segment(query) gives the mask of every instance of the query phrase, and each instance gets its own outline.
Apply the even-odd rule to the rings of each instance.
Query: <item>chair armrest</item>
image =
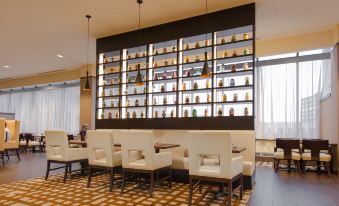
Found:
[[[237,157],[233,157],[232,160],[232,166],[231,164],[232,169],[232,173],[238,174],[243,172],[243,157],[241,156]]]
[[[173,165],[172,164],[172,153],[170,152],[161,152],[163,153],[158,153],[154,154],[154,162],[153,162],[155,167],[158,168],[169,166]]]
[[[66,156],[66,160],[75,160],[88,159],[88,149],[86,148],[68,148],[67,151]]]

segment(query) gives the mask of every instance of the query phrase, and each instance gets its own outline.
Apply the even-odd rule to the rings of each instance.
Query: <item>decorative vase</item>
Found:
[[[139,106],[139,100],[135,100],[135,106]]]
[[[220,107],[217,112],[218,117],[221,117],[222,115],[222,109]]]
[[[166,90],[164,85],[162,85],[161,88],[161,92],[165,92]]]
[[[193,87],[193,89],[198,89],[198,83],[196,82],[194,82]]]
[[[163,110],[162,115],[163,118],[167,117],[166,116],[166,114],[165,110]]]
[[[195,98],[195,103],[200,103],[200,98],[201,97],[197,96]]]
[[[223,94],[222,99],[223,102],[227,102],[227,95],[225,94]]]
[[[195,47],[195,48],[199,48],[200,46],[199,42],[196,42]]]
[[[163,99],[163,104],[166,105],[167,103],[167,98],[165,96]]]
[[[192,111],[192,117],[197,117],[197,111],[198,110],[194,109]]]
[[[248,107],[245,107],[244,110],[244,116],[248,116],[249,114],[249,112]]]
[[[188,110],[186,108],[184,111],[184,117],[188,117]]]
[[[249,69],[248,64],[247,62],[243,64],[243,68],[244,70],[248,70]]]
[[[233,101],[238,101],[238,97],[237,93],[234,93],[233,97]]]
[[[231,87],[235,86],[235,81],[232,77],[232,79],[230,79],[230,85]]]
[[[232,35],[231,40],[231,42],[235,42],[236,40],[236,36],[234,35]]]
[[[218,82],[218,87],[223,87],[223,80],[221,78]]]
[[[245,95],[245,100],[250,100],[250,97],[248,91]]]
[[[249,84],[249,77],[245,77],[245,85],[248,86]]]
[[[204,117],[208,117],[208,109],[205,109],[204,112]]]
[[[112,119],[112,113],[110,111],[108,114],[108,119]]]
[[[135,111],[133,111],[132,116],[134,119],[138,116],[137,115]]]
[[[189,102],[189,96],[186,96],[185,99],[185,103],[188,104],[189,104],[190,100]]]
[[[229,116],[234,116],[234,109],[231,107],[229,111]]]
[[[105,119],[105,116],[103,112],[101,115],[101,119]]]
[[[236,66],[233,64],[231,68],[231,72],[236,72]]]
[[[248,40],[249,38],[249,36],[247,32],[243,34],[243,40]]]

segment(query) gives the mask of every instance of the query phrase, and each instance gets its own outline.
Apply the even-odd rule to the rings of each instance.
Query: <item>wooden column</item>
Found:
[[[80,69],[80,129],[82,124],[86,123],[89,125],[89,129],[95,129],[95,100],[96,86],[95,69],[95,65],[90,65],[89,70],[89,77],[91,85],[91,90],[87,91],[83,89],[86,81],[86,77],[87,67],[85,66]]]

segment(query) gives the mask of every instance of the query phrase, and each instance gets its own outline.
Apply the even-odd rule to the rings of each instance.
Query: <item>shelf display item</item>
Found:
[[[164,85],[161,85],[161,92],[165,92],[166,90]]]
[[[172,71],[172,78],[176,78],[177,77],[176,73],[177,74],[175,70],[173,73]]]
[[[165,96],[163,99],[163,105],[167,105],[167,98]]]
[[[163,53],[167,53],[167,48],[165,48],[167,47],[163,48]]]
[[[137,115],[135,111],[133,111],[132,116],[132,118],[135,118],[133,119],[137,118]]]
[[[119,113],[118,111],[115,115],[115,118],[119,118]]]
[[[250,97],[248,91],[245,95],[245,100],[250,100]]]
[[[121,106],[120,103],[119,99],[117,105],[120,106]]]
[[[170,117],[173,118],[174,116],[174,110],[171,110]]]
[[[186,77],[190,77],[191,75],[191,73],[188,69],[186,72]]]
[[[162,78],[163,79],[167,79],[166,71],[165,73],[164,71]]]
[[[111,101],[110,104],[111,107],[114,107],[114,101]]]
[[[128,99],[126,102],[126,107],[130,106],[130,101]]]
[[[128,54],[127,58],[130,59],[131,58],[131,54]]]
[[[245,84],[247,87],[250,83],[249,82],[249,77],[245,77]]]
[[[249,36],[247,32],[243,34],[243,40],[248,40],[249,38]]]
[[[172,86],[172,91],[176,91],[176,84],[173,83]]]
[[[199,48],[200,46],[199,42],[196,42],[195,47],[195,48]]]
[[[165,110],[163,110],[162,115],[163,118],[167,117],[166,116],[166,114]]]
[[[107,85],[107,81],[105,80],[103,80],[103,85]]]
[[[197,117],[197,111],[198,110],[194,109],[192,111],[192,117]]]
[[[139,53],[136,53],[135,56],[135,58],[139,58]]]
[[[134,88],[134,94],[137,94],[137,90],[138,89]]]
[[[175,98],[174,100],[174,104],[177,104],[177,100]]]
[[[226,42],[225,38],[222,38],[220,42],[221,44],[225,44]]]
[[[144,93],[146,93],[147,90],[146,87],[144,87],[143,92]]]
[[[227,51],[224,51],[223,54],[223,58],[227,58],[228,56],[228,55]]]
[[[230,87],[234,87],[235,85],[235,81],[232,77],[230,80]]]
[[[200,98],[201,97],[197,96],[195,98],[195,103],[200,103]]]
[[[200,57],[197,55],[196,54],[195,61],[198,62],[200,61]]]
[[[132,81],[131,77],[128,77],[127,82],[129,83],[133,82]]]
[[[135,106],[139,106],[139,100],[135,100]]]
[[[158,74],[156,74],[158,73],[154,74],[154,80],[158,80]]]
[[[101,95],[101,96],[105,97],[103,96],[107,96],[105,94],[105,89],[103,89]]]
[[[222,99],[223,102],[227,102],[227,95],[225,94],[223,94]]]
[[[236,72],[236,66],[233,64],[231,68],[231,72]]]
[[[234,109],[231,107],[229,110],[229,116],[234,116]]]
[[[147,51],[144,51],[143,53],[143,57],[146,57],[147,55]]]
[[[185,45],[185,50],[189,50],[190,48],[188,43],[186,44]]]
[[[184,63],[189,63],[189,59],[190,58],[186,57],[185,56]]]
[[[177,62],[175,58],[173,58],[172,61],[172,65],[176,65]]]
[[[106,103],[107,102],[103,101],[103,107],[106,107]]]
[[[193,87],[193,89],[196,89],[194,90],[198,89],[198,83],[196,82],[194,82]]]
[[[248,70],[249,68],[248,63],[247,62],[243,64],[243,68],[244,70]]]
[[[111,89],[109,92],[109,96],[113,96],[113,91]]]
[[[208,109],[205,109],[204,112],[204,117],[208,117]]]
[[[182,91],[186,91],[186,83],[183,83],[182,86]]]
[[[205,47],[209,46],[209,41],[207,40],[205,40]]]
[[[245,107],[244,110],[244,116],[248,116],[249,114],[249,112],[248,107]]]
[[[249,53],[249,49],[246,48],[243,53],[244,55],[248,55]]]
[[[155,111],[154,117],[157,118],[158,118],[158,111]]]
[[[184,111],[184,117],[188,117],[188,110],[186,108]]]
[[[147,105],[147,99],[144,99],[144,105]]]
[[[218,87],[223,87],[223,80],[221,78],[218,82]]]
[[[189,104],[190,100],[189,101],[189,96],[186,96],[185,99],[185,103],[188,104]]]
[[[178,51],[177,50],[176,46],[173,46],[172,51],[174,52]]]
[[[153,65],[154,68],[158,67],[158,66],[157,62],[154,62]]]
[[[112,119],[112,113],[110,111],[108,114],[108,119]]]
[[[157,48],[154,52],[154,55],[158,55],[158,51]]]
[[[233,42],[237,41],[236,36],[234,35],[232,35],[231,40],[231,42]]]
[[[237,93],[234,93],[233,97],[233,101],[238,101],[238,97]]]
[[[127,70],[130,71],[132,70],[132,67],[129,65]]]
[[[105,119],[105,116],[103,112],[101,115],[101,119]]]
[[[237,51],[235,50],[233,50],[232,57],[237,57]]]
[[[210,81],[208,80],[206,80],[206,87],[207,89],[210,88]]]
[[[143,111],[142,111],[140,115],[141,118],[144,118],[145,115]]]
[[[110,82],[110,84],[114,84],[115,83],[114,79],[111,79]]]
[[[223,112],[222,111],[222,110],[219,106],[217,113],[218,117],[221,117]]]
[[[164,61],[164,66],[168,66],[168,64],[169,66],[168,61]]]
[[[153,105],[157,105],[157,99],[155,97],[153,100]]]
[[[207,96],[207,102],[210,103],[211,101],[211,95],[209,93]]]

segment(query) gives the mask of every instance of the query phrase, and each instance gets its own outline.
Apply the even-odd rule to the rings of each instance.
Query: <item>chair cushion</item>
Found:
[[[29,141],[28,146],[40,146],[40,142],[36,141]]]
[[[324,153],[320,153],[320,161],[324,161],[327,162],[331,161],[331,155],[329,154]],[[310,160],[311,160],[311,153],[307,152],[306,153],[302,153],[302,160],[307,160],[305,161]]]
[[[248,176],[252,176],[255,170],[255,164],[253,162],[247,161],[243,161],[243,175]]]
[[[274,153],[274,158],[277,159],[284,159],[284,152],[280,151],[278,151]],[[300,154],[296,152],[292,152],[292,160],[299,160],[301,159],[301,155]]]
[[[135,166],[145,166],[145,159],[139,159],[137,160],[129,163],[129,164]]]
[[[189,159],[188,157],[172,156],[172,167],[173,169],[177,169],[188,170],[189,168]]]
[[[220,172],[220,165],[203,165],[199,167],[199,171],[202,172],[211,174],[209,173],[212,173],[219,174]]]

